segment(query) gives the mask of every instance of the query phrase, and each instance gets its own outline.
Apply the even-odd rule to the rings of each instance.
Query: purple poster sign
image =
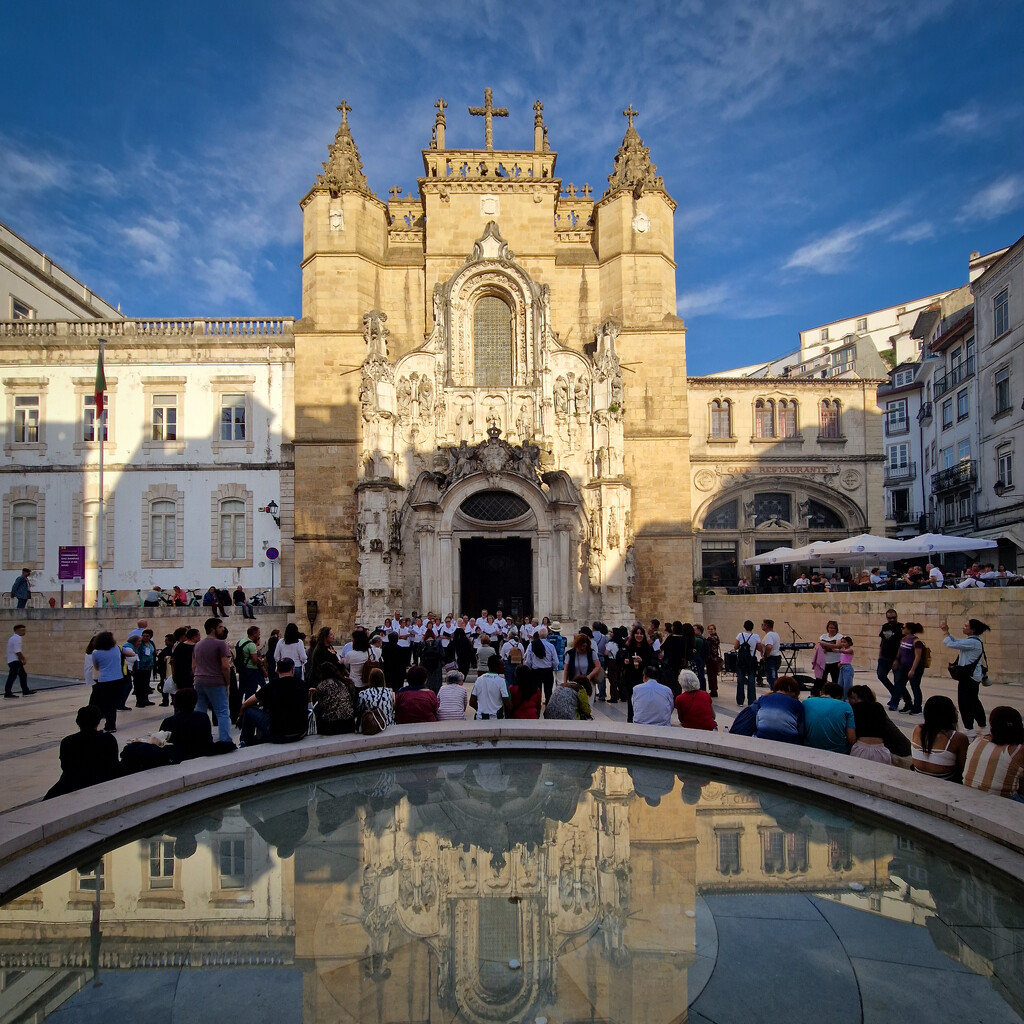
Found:
[[[85,546],[60,546],[58,560],[58,579],[62,581],[85,579]]]

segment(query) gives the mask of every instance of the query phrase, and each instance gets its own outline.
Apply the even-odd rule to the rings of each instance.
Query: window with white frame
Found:
[[[820,414],[819,431],[820,437],[827,439],[838,439],[842,437],[841,422],[841,407],[838,399],[823,399],[820,404],[819,410]]]
[[[246,505],[243,500],[235,498],[220,500],[218,513],[219,531],[219,554],[221,559],[229,561],[234,560],[241,562],[246,557],[246,532],[247,528]]]
[[[958,516],[961,522],[972,518],[972,507],[971,492],[967,490],[959,492],[958,499]]]
[[[771,400],[758,399],[755,403],[754,414],[755,437],[759,439],[772,439],[776,437],[775,422],[775,403]]]
[[[959,441],[957,448],[957,453],[958,461],[968,461],[971,457],[971,443],[970,439],[963,439]]]
[[[793,400],[782,399],[778,404],[778,433],[781,438],[796,438],[798,434],[798,424],[797,403]]]
[[[858,332],[863,332],[867,330],[867,317],[862,317],[857,320],[857,326],[856,328]]]
[[[888,464],[891,470],[906,469],[909,465],[909,443],[891,444],[888,449]]]
[[[941,413],[941,421],[943,429],[951,428],[953,424],[953,406],[952,399],[948,399],[942,402]]]
[[[1009,411],[1011,407],[1010,380],[1010,371],[1008,365],[996,371],[994,376],[995,402],[995,413],[999,414]]]
[[[149,841],[149,889],[153,890],[174,888],[174,841],[169,839],[158,839]]]
[[[1012,445],[1009,443],[1000,445],[996,450],[997,470],[997,478],[1004,488],[1009,488],[1013,487],[1013,458]]]
[[[11,504],[9,563],[29,563],[37,561],[37,504],[31,501],[16,501]]]
[[[102,428],[102,440],[105,442],[109,440],[109,425],[108,421],[109,413],[106,405],[109,401],[109,396],[107,397],[102,415],[102,423],[101,428],[97,423],[95,395],[83,395],[82,429],[82,441],[87,442],[96,442],[100,440],[99,434]]]
[[[741,833],[739,829],[716,830],[716,838],[718,849],[718,871],[724,875],[738,875],[741,869],[740,856],[740,839]]]
[[[915,372],[913,368],[896,371],[893,377],[893,387],[902,387],[913,383]]]
[[[219,844],[219,859],[218,868],[220,888],[224,890],[247,888],[248,880],[246,856],[246,844],[244,839],[220,839]]]
[[[40,400],[38,395],[14,395],[14,406],[13,441],[16,444],[37,444],[39,440],[40,408]]]
[[[732,435],[731,410],[731,402],[727,399],[715,399],[710,404],[710,436],[714,439],[730,439]]]
[[[829,340],[829,328],[822,328],[820,331],[819,338],[820,342],[825,342]]]
[[[955,463],[954,450],[952,446],[947,447],[942,449],[940,453],[944,469],[949,469],[953,467]]]
[[[172,561],[176,559],[177,525],[177,503],[168,499],[158,499],[150,503],[149,512],[149,561]]]
[[[994,312],[994,337],[998,338],[1009,330],[1009,322],[1008,289],[1004,289],[994,298],[993,314]]]
[[[151,430],[151,440],[157,442],[178,440],[178,395],[169,393],[167,394],[153,394],[152,399]]]
[[[963,388],[957,394],[957,419],[960,420],[967,418],[969,414],[969,393],[967,388]]]
[[[15,321],[36,319],[36,311],[31,305],[13,296],[11,298],[11,319]]]
[[[224,442],[244,442],[246,438],[246,395],[239,393],[226,393],[221,395],[220,440]]]

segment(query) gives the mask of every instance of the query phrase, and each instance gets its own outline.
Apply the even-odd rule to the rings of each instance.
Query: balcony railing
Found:
[[[971,355],[963,362],[956,364],[945,374],[935,378],[933,390],[934,396],[938,398],[975,374],[975,356]]]
[[[930,400],[923,403],[917,415],[918,422],[924,424],[932,419],[933,411],[933,404]]]
[[[955,466],[942,470],[932,475],[932,492],[938,492],[969,484],[974,484],[977,480],[977,461],[972,459],[964,459]]]
[[[913,510],[905,509],[895,509],[890,507],[887,513],[887,519],[895,522],[899,525],[917,524],[921,518],[919,513]]]
[[[884,474],[884,483],[887,485],[898,482],[900,483],[910,481],[916,479],[917,469],[916,462],[911,461],[904,465],[896,465],[886,464]]]
[[[908,433],[910,429],[910,422],[908,418],[905,414],[887,414],[885,418],[886,435],[890,437]]]

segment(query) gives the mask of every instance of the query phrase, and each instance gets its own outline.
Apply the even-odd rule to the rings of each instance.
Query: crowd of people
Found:
[[[869,686],[854,684],[854,641],[831,620],[813,649],[814,686],[804,700],[800,680],[782,672],[782,644],[772,619],[763,619],[759,632],[748,619],[728,648],[713,625],[653,621],[609,629],[602,621],[579,626],[569,641],[559,621],[507,618],[499,611],[474,617],[394,616],[375,629],[357,627],[342,646],[329,626],[308,637],[293,622],[265,638],[255,623],[231,646],[221,617],[207,618],[203,632],[183,625],[158,647],[145,619],[120,643],[107,631],[89,641],[83,679],[92,687],[90,705],[78,713],[78,731],[61,746],[62,777],[49,796],[147,767],[236,749],[234,728],[241,746],[298,741],[310,733],[372,735],[395,725],[476,719],[591,719],[595,702],[625,703],[627,723],[717,730],[715,704],[728,653],[736,676],[738,714],[731,733],[834,751],[1017,795],[1024,764],[1024,745],[1012,740],[1021,716],[1010,708],[993,709],[990,732],[979,736],[987,721],[978,690],[985,676],[984,623],[970,618],[957,639],[942,621],[943,644],[954,653],[962,731],[951,699],[937,695],[922,703],[921,678],[929,656],[919,623],[902,623],[890,608],[880,632],[875,676],[890,696],[883,705]],[[153,706],[156,696],[169,713],[152,735],[125,745],[118,758],[117,717],[133,695],[136,707]],[[909,739],[888,716],[893,710],[924,714]],[[757,697],[758,681],[769,691]]]

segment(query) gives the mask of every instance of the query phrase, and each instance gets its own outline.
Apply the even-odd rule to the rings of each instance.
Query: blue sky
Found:
[[[0,219],[131,316],[300,315],[301,198],[312,182],[338,123],[337,104],[344,96],[371,186],[383,198],[392,184],[414,189],[439,94],[448,99],[448,145],[478,144],[483,127],[465,111],[489,85],[512,117],[495,123],[495,148],[532,146],[532,103],[541,98],[562,181],[590,182],[600,194],[625,127],[620,111],[630,102],[641,112],[636,123],[675,201],[678,310],[688,323],[688,370],[700,374],[780,355],[797,347],[799,330],[958,285],[966,279],[968,254],[1007,245],[1024,233],[1024,19],[1018,2],[780,0],[652,3],[375,2],[122,3],[14,0],[5,10],[6,51],[0,66]]]

